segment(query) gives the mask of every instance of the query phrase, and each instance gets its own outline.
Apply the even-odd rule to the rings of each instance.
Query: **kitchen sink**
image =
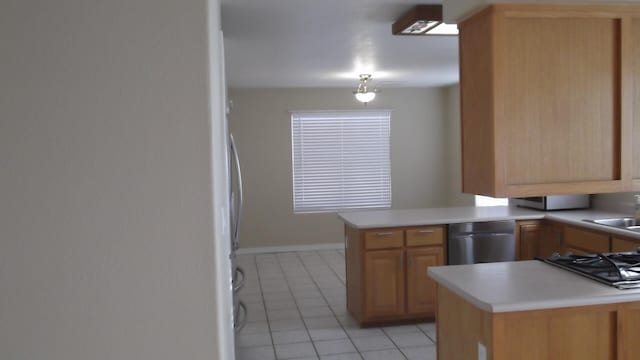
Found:
[[[602,219],[590,220],[593,222],[598,224],[616,227],[624,227],[635,226],[635,218],[626,217],[624,218],[612,218]]]
[[[640,226],[627,226],[629,227],[624,227],[628,230],[630,230],[636,232],[640,232]]]
[[[616,218],[596,219],[590,220],[592,219],[585,219],[584,221],[598,224],[608,226],[624,229],[631,230],[631,231],[640,232],[640,223],[636,224],[635,219],[630,217],[625,217],[623,218]]]

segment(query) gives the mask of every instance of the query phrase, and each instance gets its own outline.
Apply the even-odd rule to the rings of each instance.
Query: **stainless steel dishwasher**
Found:
[[[516,261],[515,244],[515,220],[503,221],[479,222],[468,223],[450,224],[448,227],[448,264],[451,265],[509,261]]]

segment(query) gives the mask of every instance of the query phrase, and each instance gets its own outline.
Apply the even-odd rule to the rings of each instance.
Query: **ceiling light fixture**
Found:
[[[447,24],[443,22],[442,13],[442,5],[417,5],[399,18],[392,26],[392,35],[458,35],[457,25],[453,24]]]
[[[371,101],[376,97],[376,93],[379,92],[377,89],[368,89],[367,82],[372,79],[370,74],[362,74],[358,77],[360,77],[360,82],[356,90],[353,92],[357,100],[365,104]]]

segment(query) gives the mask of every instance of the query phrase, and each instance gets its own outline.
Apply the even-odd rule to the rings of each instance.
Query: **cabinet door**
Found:
[[[617,336],[618,350],[618,359],[623,360],[638,359],[637,346],[637,337],[640,332],[640,302],[630,302],[632,303],[621,304],[618,308],[617,316],[618,326]]]
[[[434,247],[430,247],[410,249],[406,250],[407,258],[407,314],[427,314],[431,315],[435,314],[436,298],[436,282],[427,275],[427,269],[431,266],[435,266],[444,265],[444,252],[442,247],[438,246]]]
[[[533,222],[518,222],[518,229],[519,251],[518,258],[520,260],[530,260],[538,256],[541,232],[540,223],[537,221]]]
[[[550,7],[514,4],[492,6],[469,17],[459,24],[463,192],[508,197],[555,194],[616,192],[628,189],[628,175],[630,145],[627,136],[630,125],[628,103],[633,87],[626,83],[634,75],[628,68],[632,58],[628,40],[620,35],[627,32],[622,9],[606,13],[583,7]]]
[[[365,297],[364,301],[365,305],[365,318],[373,318],[400,315],[404,313],[404,278],[403,249],[393,250],[367,251],[365,255],[364,273],[365,279]]]
[[[505,61],[504,75],[498,85],[504,88],[505,115],[506,127],[502,127],[510,144],[509,151],[499,152],[505,159],[507,184],[543,184],[556,183],[558,187],[567,182],[620,180],[618,131],[621,120],[618,112],[620,79],[618,74],[619,64],[619,22],[613,18],[562,17],[554,18],[532,12],[523,17],[505,16],[505,52],[500,53],[500,60]],[[581,136],[575,136],[578,130]]]
[[[539,243],[538,254],[542,257],[549,257],[555,253],[562,253],[563,235],[563,225],[552,223],[545,222],[542,226],[542,230],[541,237]]]

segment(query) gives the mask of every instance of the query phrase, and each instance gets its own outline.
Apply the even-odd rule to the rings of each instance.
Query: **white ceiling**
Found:
[[[378,88],[441,86],[458,82],[458,41],[456,36],[392,36],[391,23],[416,4],[415,0],[222,0],[222,23],[225,39],[225,49],[228,86],[234,88],[303,87],[356,87],[359,73],[373,73],[373,82]]]

